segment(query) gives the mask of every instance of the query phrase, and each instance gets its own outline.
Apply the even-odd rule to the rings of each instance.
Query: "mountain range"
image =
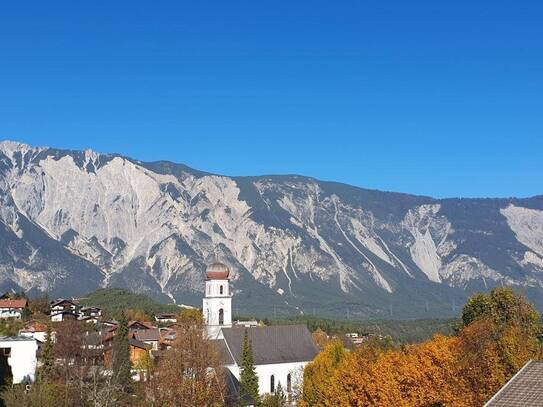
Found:
[[[0,143],[0,290],[23,290],[32,295],[79,296],[101,287],[119,287],[178,304],[201,305],[206,264],[218,259],[231,267],[235,314],[279,316],[301,314],[358,319],[443,317],[456,315],[469,294],[499,285],[510,286],[523,292],[541,311],[543,307],[543,198],[442,199],[368,189],[296,175],[234,177],[212,174],[167,161],[143,162],[120,155],[29,146],[6,140]]]

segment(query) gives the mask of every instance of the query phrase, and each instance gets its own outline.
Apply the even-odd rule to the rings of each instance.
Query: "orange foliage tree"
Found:
[[[468,301],[463,313],[463,327],[457,336],[435,335],[432,340],[400,349],[385,348],[378,343],[369,342],[353,352],[344,351],[339,342],[331,342],[305,369],[301,406],[471,406],[482,405],[517,371],[529,360],[541,356],[542,348],[538,338],[541,332],[540,316],[522,296],[516,295],[511,289],[495,288],[488,294],[477,294]]]

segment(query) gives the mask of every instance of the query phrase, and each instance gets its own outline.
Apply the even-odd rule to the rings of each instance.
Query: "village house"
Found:
[[[87,323],[91,323],[98,324],[101,322],[101,318],[100,317],[92,316],[80,316],[78,319],[83,322]]]
[[[0,299],[0,319],[21,319],[24,311],[27,306],[27,300],[23,298],[24,299]]]
[[[23,336],[9,337],[0,337],[0,358],[4,359],[0,365],[9,367],[13,384],[28,383],[33,383],[35,379],[37,364],[37,358],[36,354],[38,349],[38,344],[36,340],[32,338]],[[10,374],[4,371],[0,380],[3,384],[4,379]]]
[[[50,317],[52,322],[58,322],[70,319],[78,319],[80,315],[79,313],[80,305],[76,301],[62,298],[55,300],[50,303]]]
[[[79,313],[80,305],[76,301],[67,299],[60,298],[56,300],[55,300],[50,303],[50,312],[51,314],[64,311],[71,311],[76,314]]]
[[[175,323],[177,322],[177,318],[176,314],[170,313],[159,313],[154,316],[156,322],[162,324]]]
[[[151,329],[147,329],[137,330],[133,332],[134,338],[144,343],[149,346],[151,350],[155,351],[159,350],[159,346],[161,338],[159,328],[153,328]]]
[[[203,314],[207,337],[215,342],[220,352],[224,364],[235,380],[239,381],[242,347],[246,331],[252,346],[255,370],[259,379],[259,387],[261,394],[274,393],[280,383],[289,398],[295,389],[301,386],[303,368],[317,356],[318,350],[313,341],[311,334],[305,325],[263,326],[256,326],[248,323],[248,327],[232,325],[232,297],[230,293],[229,281],[230,269],[222,263],[214,263],[207,268],[205,287],[205,295],[203,299]]]
[[[129,335],[130,357],[130,361],[133,366],[139,366],[141,362],[146,359],[149,354],[150,349],[150,345],[145,344],[145,343],[134,338],[133,335]],[[113,340],[108,340],[104,345],[103,357],[104,359],[104,366],[111,367],[112,360],[113,346]]]
[[[102,317],[102,311],[101,309],[97,307],[92,306],[90,307],[82,307],[79,312],[81,316],[81,318],[86,317],[92,317],[98,319]]]
[[[70,310],[66,310],[64,311],[60,311],[53,313],[55,314],[52,313],[50,317],[52,322],[59,322],[67,320],[77,320],[78,318],[78,314]]]
[[[47,328],[45,324],[40,322],[34,321],[28,324],[18,332],[20,336],[32,338],[36,340],[41,343],[44,343],[47,337],[47,331],[46,333]]]

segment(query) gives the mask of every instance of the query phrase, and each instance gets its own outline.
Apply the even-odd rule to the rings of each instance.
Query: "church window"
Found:
[[[287,376],[287,392],[290,393],[292,392],[292,384],[291,380],[291,376],[290,372]]]
[[[221,309],[219,309],[219,325],[223,325],[224,323],[224,311],[221,307]]]
[[[222,296],[223,292],[223,287],[221,284],[220,289],[220,293]]]
[[[270,393],[274,393],[275,391],[275,376],[273,375],[271,375],[270,380]]]

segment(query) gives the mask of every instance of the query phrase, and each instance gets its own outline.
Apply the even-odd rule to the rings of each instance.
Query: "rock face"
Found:
[[[166,301],[200,305],[206,264],[217,259],[230,265],[235,296],[234,313],[290,315],[302,312],[324,316],[349,316],[353,318],[395,318],[455,315],[469,293],[502,284],[521,288],[539,308],[543,308],[543,196],[524,199],[438,199],[370,190],[298,176],[226,177],[206,173],[168,162],[145,163],[116,155],[104,155],[89,151],[70,151],[33,147],[13,142],[1,142],[0,147],[0,290],[12,289],[63,295],[79,295],[102,286],[120,286]]]

